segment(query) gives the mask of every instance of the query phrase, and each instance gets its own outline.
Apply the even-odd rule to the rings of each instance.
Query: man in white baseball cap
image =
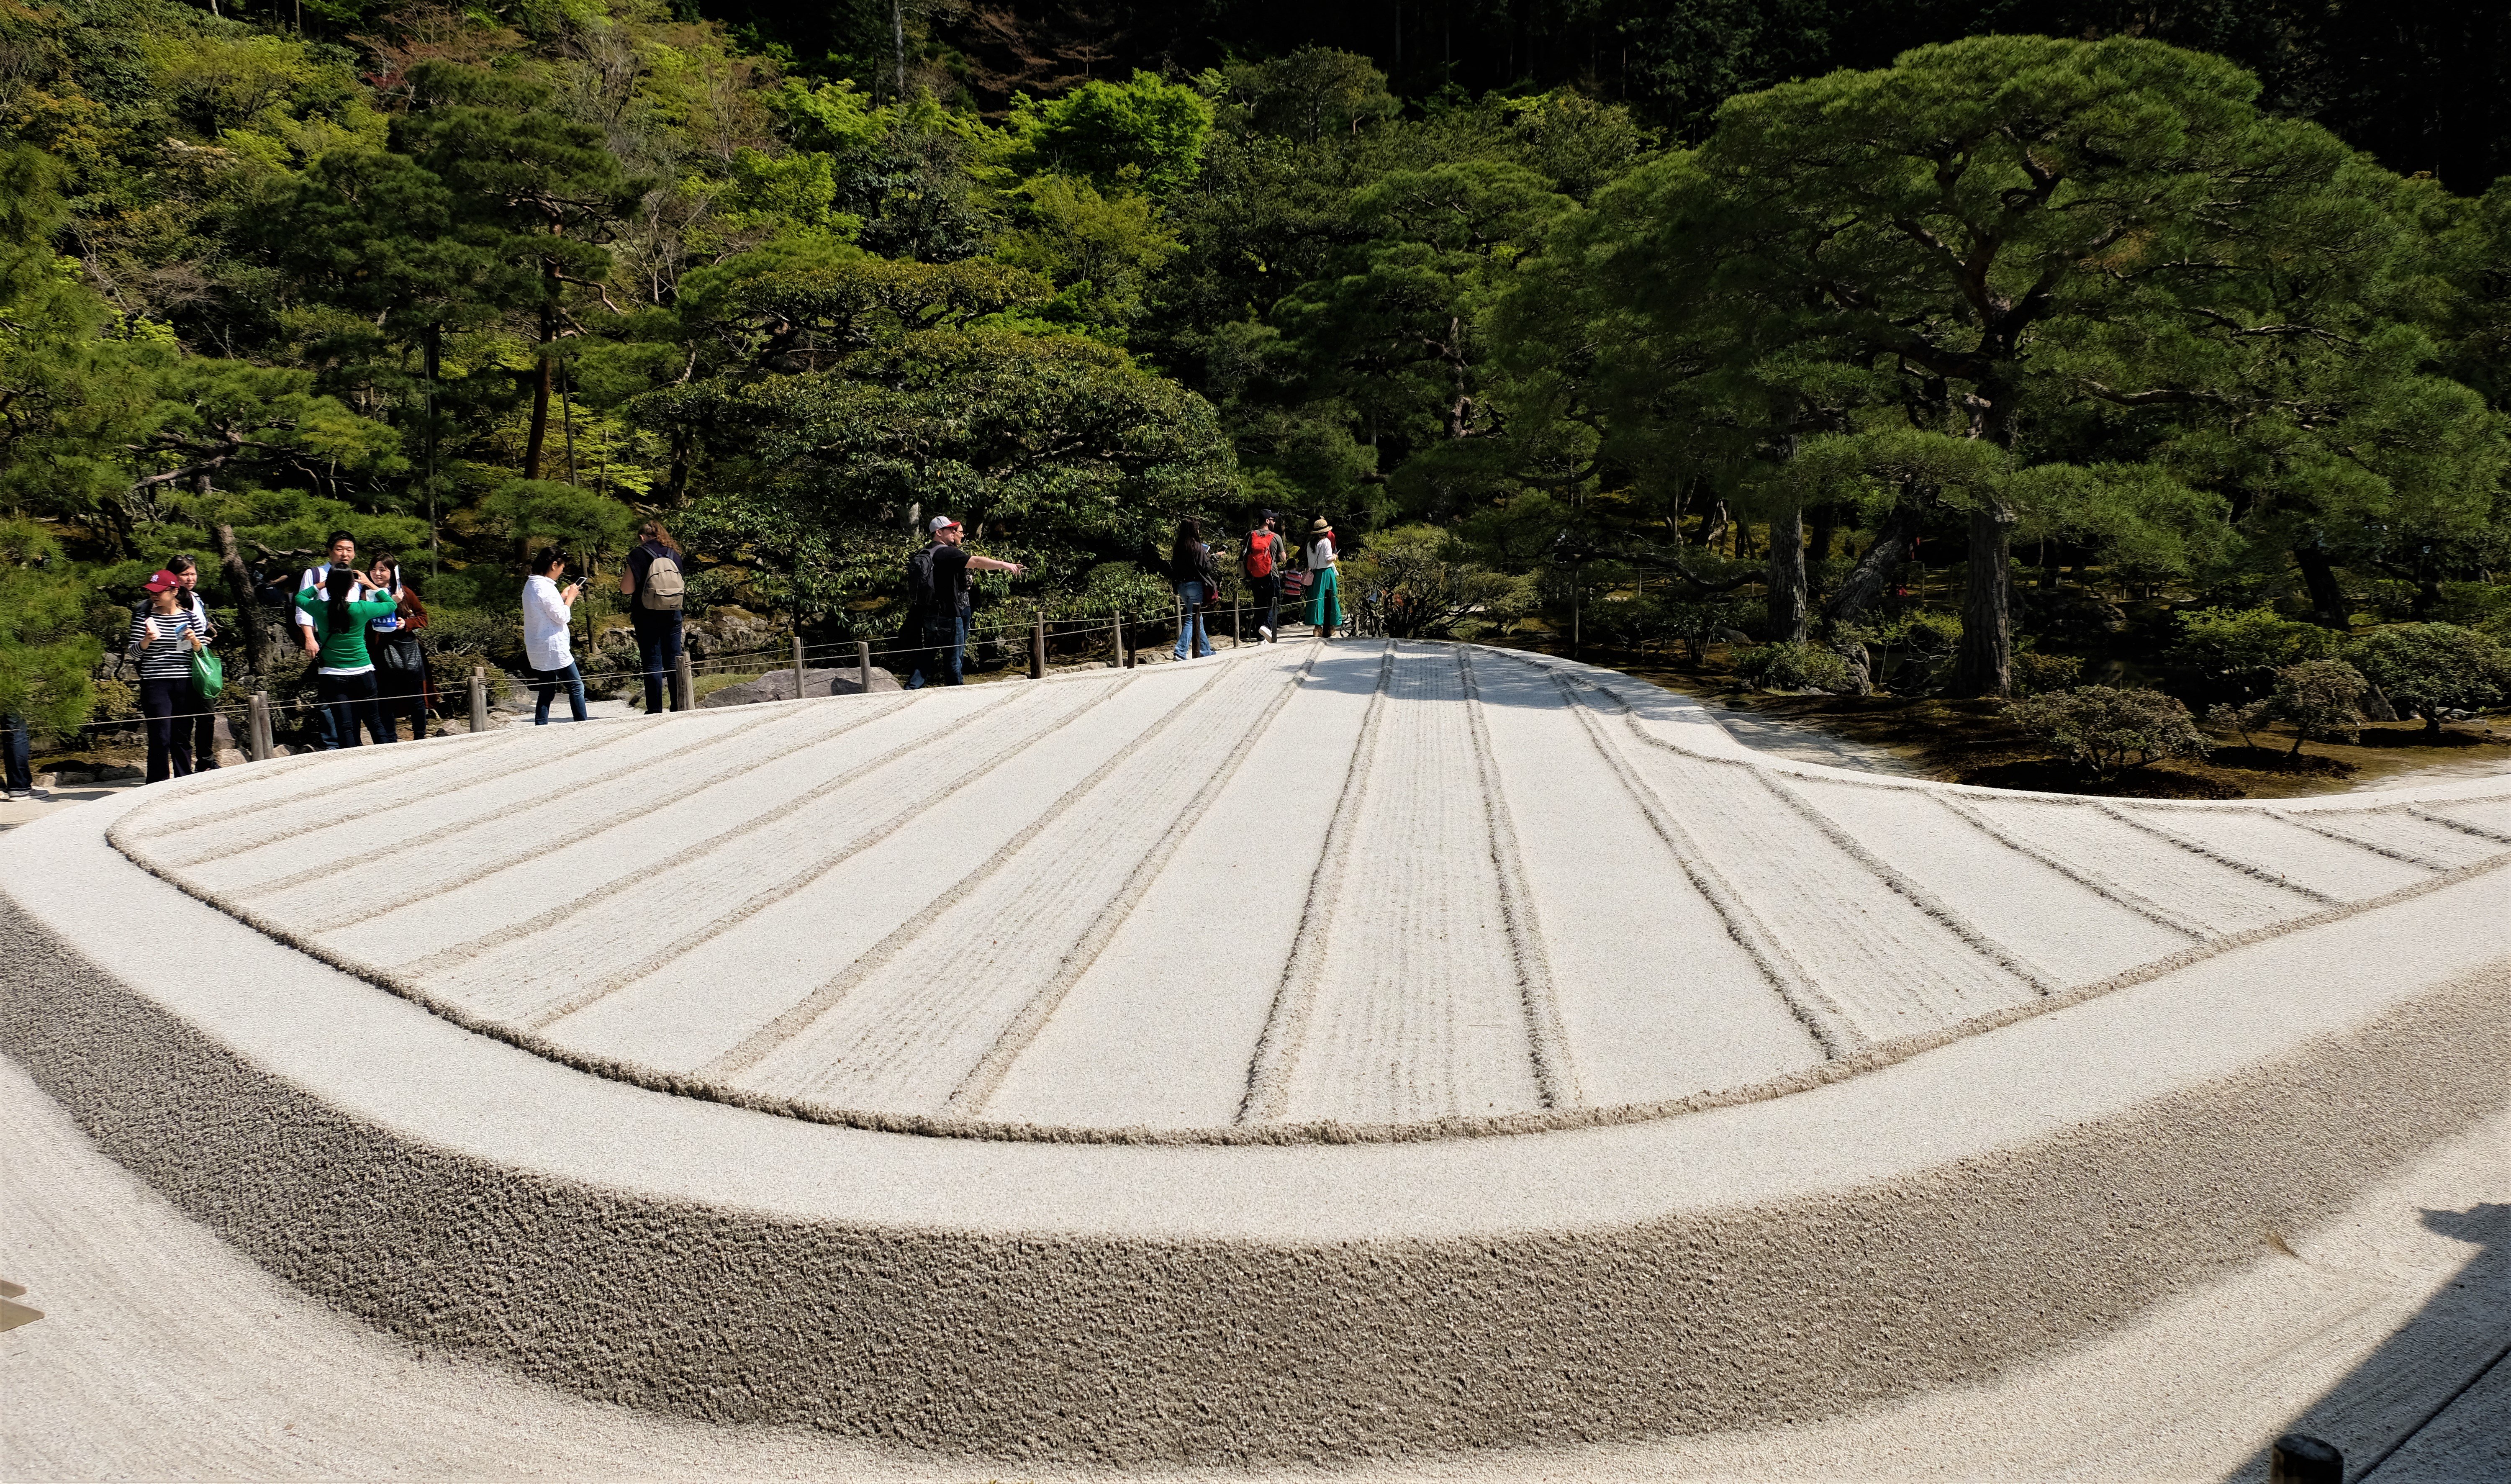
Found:
[[[972,570],[1022,574],[1024,566],[965,551],[964,528],[953,517],[936,515],[927,524],[932,543],[909,559],[908,633],[917,635],[914,662],[903,688],[915,689],[929,683],[963,684],[963,654],[971,607],[968,572]]]

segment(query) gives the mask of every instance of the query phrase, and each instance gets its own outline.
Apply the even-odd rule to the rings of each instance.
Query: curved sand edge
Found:
[[[2292,935],[1828,1089],[1637,1128],[1405,1146],[1253,1150],[981,1145],[812,1126],[607,1084],[482,1039],[277,946],[136,871],[102,844],[109,804],[25,830],[0,861],[11,982],[0,1040],[107,1151],[270,1270],[388,1331],[496,1360],[583,1393],[720,1421],[784,1422],[991,1455],[1121,1461],[1366,1457],[1459,1446],[1560,1443],[1784,1423],[1972,1378],[2111,1325],[2192,1278],[2254,1257],[2261,1229],[2297,1226],[2506,1099],[2511,968],[2447,929],[2503,905],[2490,879],[2425,895],[2376,936],[2342,921]],[[158,943],[181,943],[234,963],[244,982],[139,992]]]

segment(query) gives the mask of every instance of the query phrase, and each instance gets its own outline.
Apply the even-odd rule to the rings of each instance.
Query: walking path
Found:
[[[396,1334],[514,1365],[571,1388],[724,1421],[791,1421],[1034,1459],[1339,1458],[1758,1427],[1951,1386],[2110,1333],[2190,1285],[2256,1262],[2260,1230],[2302,1231],[2504,1105],[2511,1049],[2511,781],[2498,776],[2275,805],[2061,799],[1887,778],[1756,753],[1695,704],[1609,671],[1475,646],[1337,640],[1026,683],[812,700],[284,760],[56,814],[0,845],[0,933],[25,983],[0,1010],[0,1042],[118,1158],[274,1270]]]

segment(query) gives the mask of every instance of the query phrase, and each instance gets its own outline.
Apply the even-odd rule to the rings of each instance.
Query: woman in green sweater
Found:
[[[318,702],[329,711],[332,720],[331,738],[324,746],[360,746],[359,725],[378,744],[396,741],[394,730],[381,724],[376,706],[377,684],[367,643],[367,623],[395,612],[396,605],[387,595],[352,602],[352,593],[372,588],[356,570],[335,565],[321,590],[308,586],[295,599],[296,605],[309,615],[320,641],[317,675]]]

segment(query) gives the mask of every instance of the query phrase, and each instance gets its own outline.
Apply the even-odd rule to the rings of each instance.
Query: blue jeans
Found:
[[[24,721],[17,716],[0,716],[0,786],[23,793],[32,789],[29,730]]]
[[[551,705],[562,687],[569,698],[572,722],[588,721],[585,687],[577,665],[571,660],[560,669],[532,671],[536,695],[535,725],[549,724]]]
[[[666,694],[670,697],[670,710],[679,710],[679,697],[673,683],[683,644],[683,615],[676,611],[632,610],[632,624],[638,645],[643,683],[645,712],[649,715],[664,711]]]
[[[932,616],[926,620],[924,630],[925,647],[916,650],[914,664],[903,689],[920,688],[929,683],[954,685],[963,684],[963,653],[967,631],[967,615],[948,614]]]
[[[1194,657],[1207,657],[1216,652],[1209,639],[1202,606],[1210,596],[1205,584],[1199,581],[1188,581],[1178,590],[1183,606],[1174,654],[1178,660],[1189,658],[1189,639],[1195,644]]]

